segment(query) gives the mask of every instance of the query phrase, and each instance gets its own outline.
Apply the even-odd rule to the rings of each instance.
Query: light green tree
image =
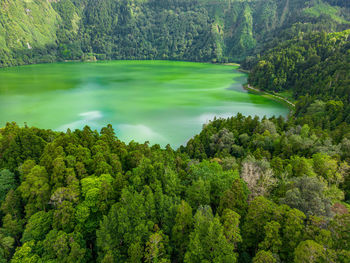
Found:
[[[182,261],[188,245],[189,241],[189,235],[192,229],[193,220],[192,217],[192,209],[187,202],[182,200],[180,204],[177,207],[177,211],[175,219],[175,223],[172,229],[172,234],[171,241],[173,245],[174,253],[179,260]]]
[[[234,245],[230,242],[226,238],[224,234],[224,228],[221,224],[219,218],[213,216],[210,207],[205,206],[199,208],[195,216],[194,221],[194,229],[190,236],[190,240],[184,261],[186,263],[204,262],[208,262],[229,263],[236,262],[237,255],[234,251]]]
[[[277,261],[273,256],[272,252],[271,251],[259,250],[258,252],[253,259],[253,263],[276,263]]]
[[[227,240],[232,244],[233,244],[234,248],[237,248],[238,243],[242,243],[242,238],[240,234],[240,227],[239,229],[240,220],[241,216],[235,212],[229,209],[225,209],[223,212],[221,219],[224,229],[224,234]]]
[[[46,171],[45,167],[39,166],[37,165],[32,168],[29,173],[24,175],[21,184],[18,189],[21,193],[22,198],[27,202],[25,208],[26,212],[26,216],[29,217],[36,212],[41,210],[45,210],[48,205],[50,196],[49,176]]]
[[[268,250],[277,255],[280,250],[282,245],[282,241],[279,233],[280,231],[281,226],[278,222],[274,221],[272,221],[267,223],[264,227],[265,233],[265,237],[263,241],[259,244],[259,248],[263,250],[268,251]]]
[[[325,250],[323,246],[319,244],[312,240],[305,240],[307,241],[302,241],[297,247],[295,250],[294,255],[294,262],[297,263],[310,263],[323,262],[327,262]]]

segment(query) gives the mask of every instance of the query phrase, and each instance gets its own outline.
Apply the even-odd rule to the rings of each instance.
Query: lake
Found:
[[[287,107],[275,101],[245,91],[242,86],[246,81],[247,75],[237,71],[237,67],[231,66],[201,63],[166,61],[110,61],[93,63],[62,63],[33,65],[0,69],[0,126],[3,127],[8,122],[16,121],[19,125],[26,125],[62,131],[84,127],[86,125],[98,130],[109,123],[115,128],[118,138],[126,142],[133,140],[140,142],[148,141],[164,146],[169,143],[174,148],[186,143],[191,137],[200,132],[203,125],[216,116],[225,118],[240,113],[247,115],[267,116],[278,115],[287,116],[289,112]]]

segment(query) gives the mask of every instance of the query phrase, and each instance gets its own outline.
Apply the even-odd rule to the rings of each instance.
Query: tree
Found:
[[[187,202],[182,200],[180,204],[176,208],[177,211],[175,219],[175,223],[172,229],[172,233],[171,238],[172,246],[174,250],[174,257],[178,259],[181,263],[183,260],[183,258],[189,243],[189,236],[192,229],[193,220],[192,217],[192,209]]]
[[[31,169],[29,174],[25,175],[21,184],[18,189],[21,193],[22,197],[27,203],[25,207],[26,213],[27,218],[36,212],[41,210],[45,210],[49,203],[50,193],[49,178],[47,173],[45,167],[40,166],[36,165]]]
[[[267,119],[265,119],[261,122],[260,127],[260,131],[258,132],[263,133],[268,130],[269,134],[276,134],[276,128],[275,124],[271,121]]]
[[[225,191],[221,198],[220,199],[220,203],[218,211],[221,213],[226,209],[230,209],[236,212],[241,216],[245,216],[246,213],[248,208],[248,190],[244,182],[244,181],[239,178],[238,178],[234,180],[234,181],[231,188]]]
[[[55,159],[54,159],[52,164],[53,166],[52,172],[51,175],[50,182],[53,186],[54,189],[63,186],[65,174],[66,172],[66,166],[63,157],[60,156]]]
[[[21,204],[20,195],[18,192],[11,189],[7,194],[5,199],[2,203],[1,206],[1,210],[5,215],[2,219],[2,221],[3,225],[2,225],[4,232],[5,232],[16,239],[17,242],[23,231],[23,225],[25,220],[23,219],[22,218],[22,208]]]
[[[253,263],[275,263],[278,261],[272,256],[274,255],[270,252],[272,251],[259,250],[255,257],[253,259]]]
[[[223,151],[227,154],[229,154],[235,142],[235,139],[233,133],[229,131],[225,128],[222,128],[218,133],[211,136],[210,141],[211,139],[210,147],[212,155],[214,155]]]
[[[130,262],[135,263],[141,263],[143,258],[144,258],[144,248],[140,241],[138,241],[136,242],[131,244],[128,250],[128,253]],[[112,262],[110,263],[116,262],[112,259],[114,258],[110,250],[104,258],[102,262]]]
[[[34,249],[35,245],[35,241],[33,239],[32,241],[24,243],[23,246],[17,248],[11,260],[11,263],[38,263],[40,262],[40,258],[39,255],[36,254]]]
[[[330,229],[332,236],[333,241],[334,243],[334,248],[340,250],[342,249],[350,251],[350,231],[349,233],[350,225],[350,214],[348,213],[346,214],[340,215],[336,215],[330,223],[329,229]]]
[[[4,200],[7,193],[10,189],[15,189],[16,185],[15,181],[15,177],[13,173],[6,169],[4,169],[0,171],[0,202],[2,202]]]
[[[292,169],[292,175],[295,177],[300,177],[307,176],[311,177],[316,175],[313,168],[312,163],[313,165],[312,160],[308,159],[304,157],[296,156],[292,156],[291,160],[290,158],[290,162]]]
[[[63,201],[57,208],[54,212],[53,219],[53,227],[56,229],[61,229],[67,233],[71,232],[74,228],[76,222],[75,221],[75,210],[72,203],[68,201]]]
[[[42,260],[50,262],[51,261],[71,263],[72,262],[83,263],[88,262],[89,258],[85,246],[85,241],[80,233],[75,232],[68,234],[62,231],[52,230],[47,234],[43,243],[45,244],[43,248],[44,252],[41,256]]]
[[[185,255],[184,261],[185,263],[204,262],[221,262],[223,263],[236,262],[236,253],[234,253],[234,245],[227,240],[223,233],[224,229],[220,222],[219,218],[213,216],[210,207],[204,206],[205,207],[200,207],[196,213],[194,220],[194,229],[190,236],[190,240],[187,251]]]
[[[46,234],[48,233],[51,227],[52,221],[52,211],[48,212],[40,211],[33,215],[29,218],[25,228],[23,234],[21,241],[23,243],[25,243],[33,240],[35,241],[39,241],[44,239]]]
[[[136,253],[139,254],[141,249],[145,244],[151,233],[155,223],[155,208],[153,194],[147,185],[144,190],[140,193],[132,191],[131,189],[123,189],[120,201],[112,206],[109,212],[100,223],[100,226],[96,233],[97,239],[97,244],[99,251],[99,257],[101,260],[109,258],[115,260],[126,260]],[[144,257],[143,253],[140,258]],[[124,240],[121,244],[120,240]],[[135,249],[128,249],[129,247]]]
[[[166,250],[168,239],[162,232],[158,230],[150,236],[149,240],[146,244],[145,255],[145,262],[148,263],[170,263],[169,256],[166,251]]]
[[[269,166],[269,164],[265,161],[256,161],[254,157],[249,157],[243,161],[242,166],[241,175],[242,179],[246,182],[249,189],[251,193],[250,196],[250,200],[258,196],[263,196],[268,194],[271,187],[275,184],[276,180],[274,177],[273,170]]]
[[[325,189],[325,185],[315,177],[309,177],[305,176],[300,178],[296,178],[292,184],[292,188],[286,192],[285,197],[281,199],[281,203],[289,205],[290,207],[299,209],[307,215],[318,215],[331,216],[331,202],[324,194]]]
[[[281,258],[289,262],[293,260],[294,256],[294,251],[297,246],[300,242],[302,240],[305,228],[305,222],[306,217],[304,213],[296,209],[290,209],[285,216],[285,220],[284,225],[282,229],[283,237],[281,251]]]
[[[0,262],[2,263],[9,262],[12,250],[14,246],[14,242],[15,242],[14,238],[13,238],[9,236],[5,236],[4,234],[0,233]]]
[[[81,194],[83,198],[83,201],[79,203],[75,209],[75,218],[80,226],[90,235],[93,233],[98,226],[102,216],[108,213],[110,205],[114,202],[113,189],[113,179],[111,175],[107,174],[103,174],[98,177],[94,176],[90,176],[85,178],[81,180]]]
[[[234,247],[235,248],[237,248],[238,243],[242,243],[242,238],[240,234],[240,230],[239,225],[241,216],[235,212],[229,209],[225,209],[223,212],[221,219],[224,229],[224,234],[226,238]]]
[[[295,256],[294,261],[296,263],[304,263],[323,262],[327,262],[326,254],[324,248],[319,244],[312,240],[305,240],[307,241],[302,241],[297,247],[294,252]]]
[[[223,171],[222,167],[216,162],[210,162],[205,160],[200,163],[191,166],[190,172],[190,176],[192,184],[186,191],[187,200],[191,206],[195,209],[200,205],[208,205],[210,204],[214,212],[219,207],[220,199],[224,192],[231,186],[233,182],[238,176],[237,172],[233,171]]]
[[[265,233],[265,237],[263,241],[259,244],[259,248],[266,251],[270,251],[275,254],[277,254],[280,250],[282,245],[282,241],[279,233],[281,226],[278,222],[274,221],[272,221],[267,223],[264,227]]]
[[[256,251],[259,243],[263,241],[265,237],[265,226],[268,222],[272,220],[274,216],[277,211],[277,205],[271,201],[270,201],[265,198],[260,196],[256,198],[251,202],[249,206],[247,215],[246,215],[244,223],[242,227],[242,236],[244,237],[243,242],[243,247],[249,251]]]
[[[341,175],[337,173],[338,167],[338,165],[337,161],[326,154],[322,153],[318,153],[318,154],[313,155],[313,164],[315,172],[320,176],[322,176],[327,182],[331,183],[335,183],[339,182],[343,179],[339,177],[341,176]]]
[[[187,189],[186,194],[186,199],[193,208],[195,209],[202,205],[209,205],[210,203],[210,183],[211,182],[200,179],[194,182],[193,182],[191,186]]]

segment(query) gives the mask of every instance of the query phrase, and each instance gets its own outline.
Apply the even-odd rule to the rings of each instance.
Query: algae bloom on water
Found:
[[[173,148],[185,143],[201,129],[203,124],[216,117],[227,117],[235,115],[239,112],[245,115],[271,116],[276,115],[287,116],[288,108],[276,102],[263,97],[245,92],[242,87],[246,80],[246,74],[237,71],[235,67],[202,63],[161,61],[111,61],[94,63],[63,63],[34,65],[2,69],[0,71],[0,123],[2,127],[7,122],[15,121],[21,126],[25,122],[30,126],[64,131],[68,128],[72,129],[81,128],[87,125],[94,129],[99,129],[109,123],[113,125],[119,138],[127,142],[133,140],[140,142],[149,141],[164,146],[169,143]]]

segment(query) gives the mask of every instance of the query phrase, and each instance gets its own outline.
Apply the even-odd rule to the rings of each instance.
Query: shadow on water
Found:
[[[244,89],[241,83],[235,83],[233,84],[229,87],[225,89],[228,90],[242,92],[247,93],[248,91]]]

